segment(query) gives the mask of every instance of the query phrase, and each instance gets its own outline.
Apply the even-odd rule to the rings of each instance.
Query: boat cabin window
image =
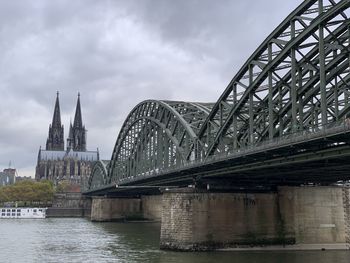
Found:
[[[16,210],[17,209],[12,209],[12,212],[15,212]]]
[[[11,212],[11,210],[9,209],[7,209],[7,212]]]
[[[35,209],[32,211],[35,213],[38,211]]]
[[[42,209],[39,209],[39,212],[42,212]]]
[[[20,212],[22,210],[18,209],[17,208],[17,212]]]
[[[5,212],[5,209],[2,209],[2,212]]]
[[[5,216],[5,213],[2,213],[2,216]]]

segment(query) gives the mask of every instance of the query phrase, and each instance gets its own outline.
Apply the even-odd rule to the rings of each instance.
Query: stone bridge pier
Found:
[[[188,251],[202,251],[223,248],[257,248],[314,249],[350,249],[350,188],[346,187],[314,186],[315,187],[279,187],[275,192],[255,193],[224,193],[212,192],[191,188],[180,188],[168,190],[161,195],[153,195],[130,198],[92,197],[91,220],[96,221],[151,220],[161,222],[160,248],[164,249]]]
[[[196,250],[209,250],[228,247],[254,247],[279,246],[293,249],[349,249],[350,237],[350,193],[349,188],[333,187],[279,187],[276,192],[266,193],[218,193],[202,192],[192,188],[170,190],[163,194],[163,199],[160,247],[166,249],[191,251]]]
[[[162,212],[162,195],[145,195],[145,196],[129,198],[115,197],[92,197],[91,214],[91,220],[98,222],[113,221],[136,220],[147,220],[160,221]]]

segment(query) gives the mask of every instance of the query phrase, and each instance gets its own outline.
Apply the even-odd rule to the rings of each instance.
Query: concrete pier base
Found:
[[[142,218],[141,210],[141,206],[140,199],[128,198],[113,198],[95,197],[92,199],[91,216],[91,221],[97,221],[101,222],[106,221],[117,221],[126,219],[131,218]]]
[[[161,221],[162,213],[162,195],[149,195],[145,196],[141,196],[141,201],[143,218],[147,220],[157,221],[159,222]]]
[[[349,189],[337,187],[280,187],[277,192],[267,193],[219,193],[199,192],[191,188],[171,190],[163,193],[163,204],[160,245],[161,249],[183,250],[187,251],[200,250],[209,250],[228,247],[241,248],[253,247],[258,248],[280,245],[287,247],[299,249],[303,246],[322,249],[332,247],[345,249],[349,247],[349,204]]]
[[[342,244],[347,243],[350,234],[345,230],[349,224],[349,212],[347,208],[350,205],[349,200],[349,189],[337,187],[281,187],[278,191],[278,196],[282,218],[284,222],[284,229],[294,235],[297,244],[329,244]]]
[[[92,197],[91,214],[91,221],[102,222],[113,221],[136,220],[144,220],[161,221],[161,209],[162,195],[155,196],[142,196],[139,198],[118,198],[96,197]]]

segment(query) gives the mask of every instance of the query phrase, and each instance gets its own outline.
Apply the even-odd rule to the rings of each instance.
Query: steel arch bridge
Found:
[[[128,116],[119,133],[105,177],[101,177],[100,173],[92,173],[90,182],[100,182],[99,187],[95,184],[90,183],[88,192],[109,187],[137,185],[173,185],[177,182],[187,183],[206,178],[220,178],[220,176],[245,184],[254,181],[263,184],[270,174],[287,173],[298,163],[306,164],[307,168],[301,171],[315,174],[318,167],[326,162],[333,168],[337,167],[340,176],[330,176],[326,168],[321,171],[329,176],[306,178],[292,173],[290,178],[278,178],[278,182],[332,181],[350,178],[344,165],[350,152],[349,118],[350,114],[350,19],[350,0],[308,0],[299,5],[262,43],[233,78],[216,103],[196,103],[173,101],[145,101],[136,106]],[[266,173],[263,177],[256,174],[257,167]]]
[[[109,161],[102,160],[95,162],[95,163],[92,169],[91,175],[88,180],[88,189],[96,189],[105,186],[107,183],[108,178],[107,175],[108,175],[107,168]]]

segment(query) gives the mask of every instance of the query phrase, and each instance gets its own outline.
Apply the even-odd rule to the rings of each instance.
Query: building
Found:
[[[86,130],[82,120],[82,115],[80,101],[80,93],[78,96],[74,120],[73,124],[70,123],[66,150],[64,143],[64,127],[61,123],[60,107],[59,100],[59,93],[57,93],[52,123],[50,124],[45,151],[40,146],[37,162],[35,179],[38,180],[46,179],[51,181],[55,184],[63,180],[70,182],[72,184],[84,185],[88,180],[94,162],[99,160],[99,151],[87,151]]]
[[[16,169],[10,168],[6,168],[8,169],[4,169],[3,172],[0,172],[0,186],[4,186],[8,185],[13,184],[16,182]]]

